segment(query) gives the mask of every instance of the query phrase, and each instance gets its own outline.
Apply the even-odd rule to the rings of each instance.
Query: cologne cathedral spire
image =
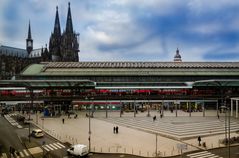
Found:
[[[51,35],[49,43],[49,52],[50,52],[52,57],[51,57],[53,61],[61,61],[61,54],[60,50],[61,44],[61,32],[59,16],[58,11],[58,7],[56,7],[56,14],[55,19],[54,30],[52,34]]]
[[[73,27],[71,13],[70,3],[69,1],[68,6],[67,20],[66,25],[66,33],[73,33]]]
[[[61,30],[59,17],[58,10],[58,5],[56,8],[55,24],[54,25],[54,34],[61,36]]]
[[[69,61],[67,62],[74,61],[79,61],[78,57],[79,47],[78,38],[78,34],[73,31],[73,27],[71,14],[70,1],[68,4],[68,11],[67,15],[66,28],[62,35],[61,43],[61,47],[62,61]]]
[[[80,34],[75,33],[73,29],[72,18],[71,14],[70,1],[68,4],[68,10],[67,15],[66,26],[65,31],[61,34],[60,22],[59,17],[58,10],[58,6],[56,9],[56,14],[55,19],[54,30],[50,38],[49,47],[49,51],[52,57],[52,60],[55,61],[63,61],[69,62],[76,61],[80,60],[78,58],[79,47],[78,36]]]

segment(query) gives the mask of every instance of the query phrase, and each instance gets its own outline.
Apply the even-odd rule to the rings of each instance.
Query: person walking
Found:
[[[113,130],[114,135],[116,132],[116,127],[114,125]]]
[[[118,129],[119,129],[117,125],[115,129],[116,130],[116,134],[118,134]]]
[[[153,121],[157,120],[156,119],[156,114],[153,118]]]
[[[63,117],[62,122],[64,125],[64,119]]]
[[[198,138],[199,146],[201,146],[201,142],[200,144],[201,140],[201,137],[199,136]]]

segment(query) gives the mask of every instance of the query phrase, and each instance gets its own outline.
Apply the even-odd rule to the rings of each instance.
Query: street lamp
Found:
[[[91,150],[91,115],[93,116],[93,114],[91,114],[91,110],[91,105],[94,106],[93,103],[89,105],[88,113],[89,123],[89,129],[88,133],[89,135],[88,139],[89,143],[89,153]],[[94,98],[91,98],[92,102]],[[88,99],[86,96],[86,101]]]
[[[221,106],[221,110],[222,108],[224,112],[225,110],[225,141],[228,146],[228,158],[230,158],[230,114],[226,114],[228,113],[229,110],[230,112],[230,108],[224,105],[225,106]],[[228,121],[227,119],[228,116]],[[227,126],[228,123],[228,128]],[[227,136],[228,134],[228,138]]]

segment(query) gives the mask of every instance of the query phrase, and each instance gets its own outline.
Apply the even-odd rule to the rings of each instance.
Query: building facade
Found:
[[[61,31],[60,22],[58,12],[58,7],[56,7],[56,13],[55,20],[54,29],[50,37],[49,48],[47,48],[47,44],[45,47],[34,49],[34,41],[32,37],[31,26],[29,21],[27,40],[26,38],[26,48],[24,49],[20,48],[16,48],[11,46],[0,45],[0,79],[2,80],[11,79],[29,65],[38,63],[43,62],[59,61],[63,62],[67,61],[76,62],[80,59],[78,55],[79,49],[78,35],[73,29],[73,25],[72,21],[70,3],[68,5],[68,9],[66,27],[65,31],[62,34]]]

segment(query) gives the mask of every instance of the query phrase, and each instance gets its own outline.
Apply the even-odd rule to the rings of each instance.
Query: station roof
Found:
[[[48,62],[50,63],[44,62],[46,63],[35,64],[31,65],[22,72],[20,76],[159,76],[157,75],[164,76],[223,76],[239,76],[239,62]]]
[[[239,62],[49,62],[51,63],[47,63],[46,68],[239,68]]]

